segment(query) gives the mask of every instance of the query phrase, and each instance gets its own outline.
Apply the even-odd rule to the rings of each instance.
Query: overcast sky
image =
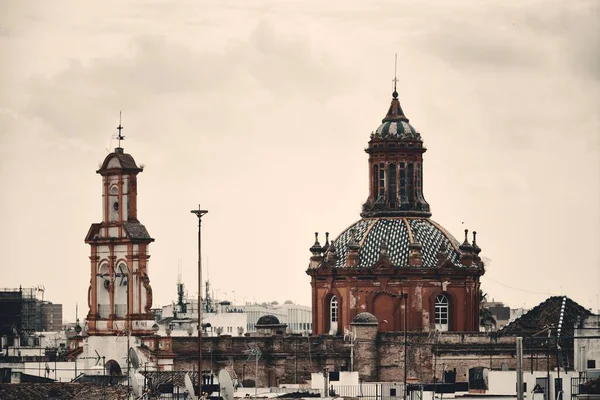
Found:
[[[196,293],[196,217],[189,212],[200,204],[210,212],[203,219],[203,261],[215,291],[237,301],[291,300],[309,306],[311,290],[306,270],[315,231],[337,234],[355,221],[368,194],[366,145],[370,134],[380,124],[391,99],[394,53],[398,53],[398,91],[405,112],[425,140],[424,192],[435,219],[461,240],[464,227],[478,231],[478,242],[488,263],[482,286],[490,297],[514,307],[533,307],[551,294],[565,294],[585,307],[597,309],[600,283],[600,137],[600,4],[597,0],[325,1],[320,0],[274,1],[46,1],[0,0],[0,224],[1,284],[5,287],[46,285],[45,299],[62,304],[66,320],[74,319],[76,302],[83,317],[86,313],[90,270],[89,247],[83,241],[91,223],[101,221],[101,177],[94,172],[113,147],[119,113],[123,109],[124,149],[146,168],[138,179],[138,217],[156,240],[151,246],[150,275],[156,307],[175,299],[179,265],[190,295]]]

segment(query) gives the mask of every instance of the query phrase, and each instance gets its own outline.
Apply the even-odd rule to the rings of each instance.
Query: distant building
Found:
[[[0,336],[5,336],[8,345],[13,345],[15,337],[19,337],[21,345],[27,345],[30,336],[37,332],[43,332],[58,331],[62,329],[62,305],[41,300],[37,296],[39,288],[24,288],[20,287],[12,289],[4,289],[0,291]]]
[[[553,353],[557,366],[566,369],[572,369],[576,366],[581,368],[581,357],[577,363],[580,350],[576,350],[574,338],[575,330],[582,331],[581,321],[597,321],[591,312],[566,296],[552,296],[547,299],[501,329],[498,334],[521,336],[529,346],[546,343],[548,350]]]
[[[54,304],[49,302],[45,302],[41,304],[42,324],[42,330],[48,332],[56,332],[62,330],[62,323],[63,317],[62,308],[62,304]]]
[[[295,304],[289,300],[281,305],[275,306],[275,310],[280,312],[285,311],[287,312],[287,318],[280,320],[287,324],[287,332],[294,333],[309,334],[312,330],[312,311],[311,307],[302,305]]]
[[[511,308],[510,312],[510,316],[509,323],[515,320],[520,317],[528,311],[530,310],[523,308],[517,308],[513,309]]]
[[[582,371],[595,370],[600,371],[600,338],[600,315],[590,315],[585,318],[581,318],[576,325],[574,332],[575,339],[574,366],[576,370]]]
[[[207,334],[211,332],[236,334],[240,325],[243,333],[256,332],[256,323],[262,316],[271,315],[277,317],[279,321],[287,325],[287,333],[294,333],[309,334],[312,328],[312,310],[309,306],[298,305],[288,300],[283,305],[276,302],[266,303],[247,303],[242,305],[234,304],[227,300],[214,299],[211,294],[209,282],[207,280],[203,300],[203,324],[208,324],[213,328],[206,330]],[[177,285],[177,300],[168,305],[162,307],[159,312],[156,308],[156,320],[162,327],[167,321],[174,326],[185,326],[184,321],[197,321],[198,311],[198,298],[190,298],[185,293],[185,286],[180,279]],[[244,323],[239,325],[240,318],[245,319]],[[223,314],[231,316],[226,318]]]
[[[495,330],[501,329],[508,324],[511,320],[511,311],[510,307],[506,306],[501,302],[490,301],[492,302],[482,302],[481,307],[488,309],[495,321]]]

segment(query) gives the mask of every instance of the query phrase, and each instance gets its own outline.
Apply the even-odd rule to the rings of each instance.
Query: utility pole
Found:
[[[202,217],[209,211],[201,209],[200,204],[197,210],[191,210],[191,212],[197,216],[198,220],[198,364],[197,362],[198,376],[197,380],[198,386],[198,390],[199,398],[202,394],[202,367],[201,369],[202,361],[202,295],[201,297],[202,289],[202,263],[201,240],[201,227]]]
[[[516,340],[517,372],[517,400],[524,400],[523,391],[523,338],[518,336]]]
[[[408,372],[407,363],[407,318],[408,310],[407,305],[408,293],[401,292],[401,296],[404,301],[404,321],[403,325],[404,341],[404,389],[403,400],[407,400],[407,370]]]
[[[350,371],[353,372],[354,370],[354,348],[355,344],[354,344],[356,332],[354,327],[351,327],[350,338],[350,342],[351,342],[350,346],[351,354],[350,367]]]

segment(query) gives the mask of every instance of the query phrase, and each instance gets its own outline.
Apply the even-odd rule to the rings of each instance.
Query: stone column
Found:
[[[366,312],[357,315],[351,324],[353,337],[353,359],[354,370],[358,372],[360,378],[364,381],[377,381],[378,377],[378,372],[379,360],[377,346],[378,322],[375,316]]]

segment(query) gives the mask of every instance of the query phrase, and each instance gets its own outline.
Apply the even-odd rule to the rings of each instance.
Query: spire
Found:
[[[477,245],[476,240],[477,231],[473,231],[473,238],[472,245],[476,254],[479,254],[481,252],[481,248]]]
[[[337,250],[333,241],[332,241],[329,246],[327,252],[327,258],[329,261],[333,261],[337,260],[338,257],[336,252]]]
[[[462,251],[466,252],[470,252],[473,250],[473,246],[469,243],[468,238],[468,229],[464,229],[465,237],[464,241],[459,247]]]
[[[326,241],[323,246],[323,250],[322,251],[324,252],[328,250],[330,244],[329,241],[329,232],[324,233],[326,234]]]
[[[398,99],[397,84],[398,79],[397,78],[397,54],[395,54],[395,67],[393,83],[394,83],[394,89],[392,94],[393,98],[389,109],[386,116],[381,122],[396,121],[404,121],[408,122],[408,120],[405,116]]]
[[[320,244],[318,240],[318,232],[315,232],[315,242],[311,247],[310,249],[309,249],[311,253],[316,254],[317,254],[323,251],[323,249]]]

